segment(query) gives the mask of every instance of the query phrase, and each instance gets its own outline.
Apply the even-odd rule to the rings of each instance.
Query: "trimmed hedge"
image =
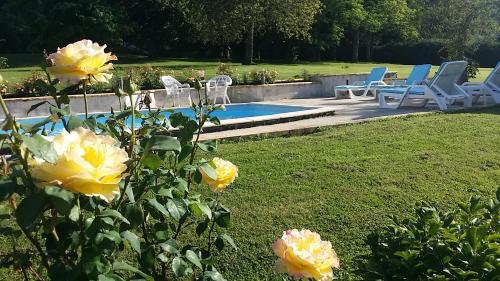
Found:
[[[422,64],[426,63],[435,64],[440,64],[443,60],[438,54],[439,50],[443,48],[444,44],[438,41],[422,41],[414,43],[398,43],[379,46],[374,48],[373,53],[373,57],[374,61],[399,64]]]
[[[437,41],[419,41],[421,42],[407,43],[398,43],[382,45],[374,48],[373,53],[373,61],[400,64],[420,64],[429,63],[437,65],[442,63],[443,59],[438,54],[440,49],[444,48],[444,43]],[[475,52],[471,54],[468,54],[469,58],[478,62],[481,67],[494,67],[500,60],[500,43],[487,43],[479,45]]]

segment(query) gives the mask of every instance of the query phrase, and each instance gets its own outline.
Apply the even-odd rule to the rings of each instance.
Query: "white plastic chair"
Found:
[[[229,105],[231,102],[227,94],[228,88],[228,86],[232,85],[232,80],[229,76],[225,75],[220,75],[212,78],[206,82],[207,92],[207,93],[214,92],[214,105],[216,102],[218,97],[221,96],[223,100],[223,104],[226,104],[226,100]]]
[[[500,62],[498,62],[496,66],[490,74],[483,83],[469,82],[462,84],[461,88],[468,92],[470,94],[475,97],[476,102],[479,98],[479,97],[483,96],[483,101],[485,105],[487,101],[486,98],[488,94],[491,96],[496,104],[500,104]]]
[[[180,99],[181,95],[187,95],[189,100],[190,106],[192,103],[192,101],[190,93],[190,85],[188,84],[182,84],[174,78],[170,76],[162,76],[160,80],[160,82],[164,85],[167,95],[173,97],[173,105],[175,108],[176,104],[175,102],[176,96],[178,101],[178,106],[180,106]]]
[[[472,107],[472,97],[457,84],[458,81],[465,71],[467,66],[467,61],[455,61],[442,64],[434,78],[428,84],[422,85],[412,85],[405,87],[398,87],[381,89],[378,95],[380,108],[398,108],[409,105],[415,105],[416,100],[421,107],[426,106],[429,101],[435,101],[441,110],[446,110],[448,106],[458,100],[462,100],[465,107]],[[397,99],[396,104],[388,104],[386,100],[388,97]]]

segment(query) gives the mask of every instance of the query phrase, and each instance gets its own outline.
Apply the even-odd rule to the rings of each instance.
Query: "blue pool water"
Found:
[[[235,119],[239,118],[263,116],[278,114],[283,113],[295,112],[314,109],[310,107],[279,105],[268,104],[249,103],[245,104],[240,104],[226,105],[226,111],[215,111],[212,115],[217,117],[221,120]],[[22,124],[35,124],[45,119],[44,117],[21,119],[17,121]],[[175,112],[180,112],[187,116],[194,118],[194,114],[191,108],[174,108]],[[57,123],[54,132],[60,132],[63,128],[61,123]],[[161,113],[167,117],[171,114],[168,112],[163,112]],[[98,118],[98,121],[104,121],[106,118]],[[46,129],[50,129],[51,124],[46,125]],[[79,115],[80,119],[84,119],[84,115]],[[145,115],[148,111],[142,111]],[[130,120],[128,120],[129,124],[130,126]],[[110,114],[104,114],[105,116]]]

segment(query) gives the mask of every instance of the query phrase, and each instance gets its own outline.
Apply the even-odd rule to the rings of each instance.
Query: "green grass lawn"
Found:
[[[412,65],[405,65],[374,63],[325,62],[304,62],[302,63],[287,64],[271,63],[261,63],[248,66],[244,66],[238,63],[231,63],[239,73],[243,73],[264,68],[277,70],[279,73],[279,79],[287,80],[297,76],[301,77],[305,70],[310,74],[347,74],[352,73],[369,72],[374,66],[388,66],[390,71],[397,71],[399,77],[406,77],[412,69]],[[219,62],[212,60],[205,61],[182,59],[149,59],[145,58],[124,56],[116,63],[116,67],[121,69],[145,65],[149,65],[167,68],[173,70],[180,70],[189,68],[206,70],[206,77],[214,76]],[[18,55],[0,55],[1,56],[6,56],[9,60],[11,68],[0,70],[0,74],[10,82],[15,83],[20,81],[25,78],[33,71],[39,71],[38,65],[41,60],[41,56],[32,54]],[[478,77],[474,80],[483,81],[492,69],[482,68]],[[436,65],[431,73],[438,70]]]
[[[240,177],[232,189],[223,198],[224,203],[232,209],[233,223],[230,233],[241,249],[237,252],[224,254],[218,263],[229,280],[283,280],[271,272],[275,258],[271,249],[272,242],[281,235],[283,230],[294,228],[306,228],[318,232],[325,239],[331,240],[341,260],[340,280],[357,280],[355,259],[368,251],[363,241],[369,232],[388,223],[390,215],[408,216],[416,202],[426,199],[445,209],[457,207],[457,203],[467,199],[472,193],[492,197],[500,182],[500,107],[471,113],[439,114],[416,117],[407,117],[334,128],[309,136],[267,139],[223,144],[221,148],[222,156],[239,165]]]
[[[272,269],[275,259],[271,249],[272,242],[282,235],[282,231],[293,228],[306,228],[320,233],[323,239],[331,240],[341,260],[341,270],[336,273],[340,280],[358,280],[356,259],[368,251],[364,242],[368,233],[387,224],[391,215],[405,217],[410,214],[415,203],[422,200],[433,202],[445,210],[449,210],[473,194],[492,197],[500,182],[500,106],[473,112],[435,113],[430,115],[406,117],[331,128],[312,135],[286,138],[273,138],[221,143],[220,156],[238,165],[240,176],[233,186],[221,198],[222,202],[232,210],[232,225],[228,231],[239,247],[238,251],[227,250],[218,259],[217,266],[224,273],[227,280],[284,280],[279,276],[274,274]],[[15,280],[16,274],[6,270],[0,270],[0,280]],[[0,253],[8,247],[7,241],[0,236]]]

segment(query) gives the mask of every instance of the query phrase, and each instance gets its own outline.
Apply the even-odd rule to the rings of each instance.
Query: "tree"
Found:
[[[84,38],[119,46],[122,42],[122,35],[128,31],[125,22],[125,12],[117,1],[107,0],[89,0],[85,1],[73,0],[27,0],[23,1],[13,0],[7,0],[1,8],[0,24],[2,28],[3,35],[11,48],[27,51],[39,52],[45,48],[52,50],[59,46]]]
[[[126,37],[127,41],[147,51],[150,56],[159,56],[167,54],[173,49],[180,48],[186,48],[185,44],[197,42],[197,38],[193,38],[194,29],[189,22],[190,8],[189,1],[185,0],[119,0],[127,12],[128,24],[133,31],[130,35]]]
[[[205,41],[217,44],[229,44],[229,42],[239,42],[245,39],[245,54],[243,62],[250,65],[253,61],[254,40],[256,33],[263,33],[271,30],[286,39],[295,38],[308,38],[310,30],[317,14],[321,8],[320,0],[305,0],[301,1],[287,0],[237,0],[233,1],[221,0],[210,1],[206,0],[192,0],[195,8],[198,12],[192,21],[198,21],[198,26],[206,28],[203,37]]]
[[[446,46],[449,59],[462,59],[467,51],[471,51],[474,47],[475,43],[487,40],[497,40],[500,33],[500,13],[498,8],[500,5],[500,0],[422,0],[414,5],[418,6],[420,22],[419,28],[422,35],[426,38],[440,39],[444,41]]]

